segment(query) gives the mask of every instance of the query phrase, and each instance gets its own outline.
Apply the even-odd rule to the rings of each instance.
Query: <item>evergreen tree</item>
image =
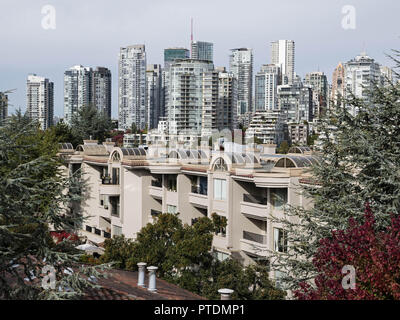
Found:
[[[71,241],[67,240],[57,245],[50,237],[49,228],[73,234],[82,223],[82,217],[79,211],[79,205],[84,196],[85,185],[78,175],[67,179],[62,173],[62,164],[57,156],[58,143],[54,136],[47,131],[40,130],[36,122],[31,122],[27,117],[18,113],[5,122],[4,126],[0,128],[0,204],[0,299],[48,299],[71,298],[81,294],[86,287],[94,285],[86,279],[90,275],[99,275],[94,269],[82,268],[78,271],[79,267],[76,263],[80,257],[75,251]],[[55,267],[55,288],[45,290],[41,285],[45,266]]]
[[[81,144],[85,140],[91,138],[100,142],[104,142],[108,138],[110,137],[110,132],[113,127],[112,123],[108,116],[100,112],[92,105],[88,105],[83,107],[73,116],[71,125],[72,133],[76,140]],[[68,140],[63,142],[69,142]]]
[[[369,93],[370,103],[348,93],[349,98],[339,101],[321,123],[318,150],[318,163],[311,168],[312,182],[298,190],[313,201],[313,207],[308,210],[293,207],[286,210],[285,218],[275,220],[281,223],[288,232],[288,253],[273,253],[272,266],[285,273],[284,280],[290,289],[297,289],[300,283],[313,280],[319,273],[312,263],[312,259],[317,251],[320,239],[331,237],[332,230],[345,230],[348,226],[349,217],[358,222],[362,221],[364,204],[368,202],[375,215],[377,228],[385,228],[390,222],[389,213],[399,214],[400,204],[400,85],[396,83],[384,87],[375,85]],[[354,116],[349,113],[349,108],[354,108],[359,112]]]

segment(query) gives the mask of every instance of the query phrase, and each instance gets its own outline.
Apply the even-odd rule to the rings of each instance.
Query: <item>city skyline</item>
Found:
[[[9,12],[0,24],[3,42],[7,44],[0,53],[0,68],[2,75],[0,82],[0,89],[4,91],[13,88],[19,89],[15,92],[9,95],[9,102],[15,106],[9,108],[9,114],[14,113],[19,106],[24,112],[26,108],[25,80],[28,74],[36,73],[52,80],[55,88],[54,101],[54,115],[63,117],[63,72],[74,65],[103,66],[110,69],[115,80],[118,74],[118,54],[120,47],[141,43],[146,44],[147,60],[148,64],[161,64],[163,60],[163,49],[171,47],[184,47],[190,50],[190,17],[194,18],[195,25],[194,40],[212,42],[214,46],[214,66],[229,66],[229,50],[236,47],[248,47],[253,49],[254,57],[254,73],[258,72],[261,66],[271,62],[270,47],[271,41],[282,39],[293,39],[296,43],[296,64],[295,71],[303,78],[306,73],[320,70],[327,74],[330,83],[333,71],[339,62],[345,62],[353,58],[366,48],[367,54],[383,65],[392,66],[384,54],[397,47],[399,38],[395,30],[395,20],[389,17],[396,12],[397,3],[380,3],[379,8],[375,7],[373,1],[354,1],[357,15],[357,26],[355,30],[346,30],[341,27],[343,1],[333,4],[322,5],[315,1],[308,1],[309,6],[288,1],[279,4],[268,1],[252,1],[252,7],[268,8],[268,10],[234,10],[234,3],[230,8],[225,0],[212,6],[220,9],[210,15],[209,10],[204,10],[202,6],[207,7],[207,1],[200,4],[186,4],[180,1],[172,1],[167,4],[159,3],[154,8],[157,12],[164,12],[165,16],[159,15],[159,22],[153,26],[138,14],[132,13],[133,4],[126,4],[127,8],[126,12],[115,12],[122,7],[120,2],[109,4],[99,1],[97,6],[86,4],[71,5],[65,2],[54,3],[57,14],[57,26],[55,30],[45,30],[41,28],[41,7],[47,3],[30,3],[22,1],[16,5],[10,1],[3,1],[2,12]],[[118,82],[113,80],[112,101],[112,117],[116,119],[118,111]],[[284,13],[292,18],[292,22],[301,21],[301,25],[279,23],[279,27],[272,28]],[[109,12],[111,21],[104,26],[94,23],[105,14]],[[234,21],[241,13],[248,22],[237,26]],[[154,6],[144,3],[141,7],[143,13],[152,11]],[[168,21],[168,14],[176,12],[174,21]],[[11,28],[15,29],[12,35],[4,31]],[[154,33],[154,27],[164,25],[158,31]],[[230,18],[218,15],[225,11]],[[129,11],[135,19],[127,19]],[[91,28],[91,23],[96,24],[97,29]],[[337,37],[328,37],[327,34],[335,34]],[[81,40],[76,36],[79,29]],[[312,27],[316,22],[320,28]],[[377,19],[371,20],[371,13]]]

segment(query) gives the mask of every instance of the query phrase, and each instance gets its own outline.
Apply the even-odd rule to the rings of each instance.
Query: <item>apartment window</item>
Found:
[[[91,227],[87,225],[86,226],[86,231],[92,233],[92,227]]]
[[[151,181],[151,186],[161,188],[162,186],[162,176],[155,176],[157,177],[153,177]]]
[[[217,260],[222,262],[223,261],[229,258],[230,256],[229,254],[215,250],[213,253],[214,253],[214,256]]]
[[[287,252],[287,231],[284,230],[279,228],[274,228],[274,250],[277,252]]]
[[[109,199],[111,206],[111,214],[114,216],[119,217],[120,215],[120,200],[119,196],[117,197],[110,197]]]
[[[122,227],[116,226],[114,225],[112,226],[113,230],[113,236],[121,236],[122,234]]]
[[[120,169],[118,168],[113,168],[112,171],[112,184],[115,185],[119,185],[120,183]]]
[[[222,179],[214,179],[214,199],[217,200],[226,200],[226,180]]]
[[[286,273],[279,271],[274,271],[275,284],[276,288],[283,290],[285,290],[287,289],[285,285],[284,284],[283,279],[286,275]]]
[[[160,211],[151,209],[151,212],[150,213],[152,217],[155,217],[160,215],[162,213]]]
[[[177,175],[167,175],[167,189],[168,191],[177,192]]]
[[[167,213],[172,214],[177,214],[177,207],[172,205],[167,205]]]
[[[273,188],[275,189],[271,189],[271,202],[273,206],[277,209],[283,209],[286,204],[287,204],[288,200],[288,195],[287,197],[288,191],[288,189],[286,188]]]
[[[191,192],[196,194],[207,195],[208,183],[208,178],[206,177],[202,177],[195,176],[191,177],[191,183],[192,187],[191,188]]]

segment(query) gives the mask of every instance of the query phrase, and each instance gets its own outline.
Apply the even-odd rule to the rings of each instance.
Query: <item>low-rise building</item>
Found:
[[[304,148],[294,154],[281,155],[275,154],[267,145],[265,149],[246,148],[246,152],[233,152],[215,151],[204,148],[197,149],[139,148],[116,148],[107,143],[100,145],[87,143],[77,147],[76,151],[71,149],[59,150],[72,172],[80,167],[85,178],[90,186],[90,195],[82,205],[86,221],[80,234],[92,241],[99,243],[115,235],[123,235],[134,240],[140,230],[149,223],[153,223],[158,214],[165,213],[177,214],[184,223],[191,225],[196,222],[197,218],[215,214],[226,218],[227,224],[215,234],[212,245],[212,249],[218,259],[236,258],[247,264],[256,259],[268,259],[272,251],[285,252],[287,244],[285,233],[281,225],[275,222],[275,218],[283,217],[284,207],[288,205],[308,207],[311,203],[299,190],[300,179],[309,176],[304,170],[317,160],[309,153],[303,153]]]

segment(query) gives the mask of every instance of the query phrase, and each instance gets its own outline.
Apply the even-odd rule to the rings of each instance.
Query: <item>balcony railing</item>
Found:
[[[158,180],[152,180],[151,182],[151,186],[155,187],[162,188],[162,182]]]
[[[102,178],[102,184],[105,185],[119,185],[119,178],[115,177],[116,178],[111,178],[110,176],[106,176]]]
[[[243,239],[254,242],[266,245],[267,243],[267,236],[265,235],[258,234],[246,231],[243,231]]]
[[[203,187],[199,186],[193,186],[192,184],[191,189],[191,193],[203,195],[207,195],[207,189]]]
[[[246,202],[253,203],[257,204],[266,205],[268,204],[267,197],[264,197],[257,195],[244,194],[243,197],[243,201]]]

